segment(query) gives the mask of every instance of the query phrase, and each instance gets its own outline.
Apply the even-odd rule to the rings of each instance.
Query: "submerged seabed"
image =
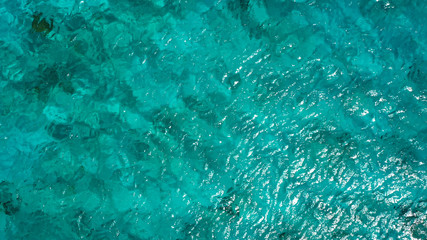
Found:
[[[427,239],[427,92],[427,0],[372,0],[350,1],[337,0],[195,1],[166,1],[104,0],[82,1],[2,1],[0,7],[0,183],[0,239],[343,239]]]

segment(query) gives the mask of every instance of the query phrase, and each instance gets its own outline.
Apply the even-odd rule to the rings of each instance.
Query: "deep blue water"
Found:
[[[27,0],[0,0],[0,239],[48,240],[53,239],[403,239],[427,239],[427,0],[266,0],[262,1],[156,0],[151,1],[121,0]]]

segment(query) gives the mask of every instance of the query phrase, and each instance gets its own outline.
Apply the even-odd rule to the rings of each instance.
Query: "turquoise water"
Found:
[[[68,0],[0,1],[0,239],[316,239],[427,239],[427,23],[427,2],[423,0],[328,0],[202,1]]]

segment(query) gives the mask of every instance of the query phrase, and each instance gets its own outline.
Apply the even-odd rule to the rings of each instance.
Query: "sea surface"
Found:
[[[427,239],[427,0],[234,0],[0,0],[0,240],[94,239],[99,240],[188,239]]]

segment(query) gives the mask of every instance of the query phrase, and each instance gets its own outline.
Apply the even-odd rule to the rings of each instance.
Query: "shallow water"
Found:
[[[90,1],[0,1],[0,239],[423,239],[427,239],[427,24],[427,2],[422,0],[349,0],[179,1],[94,0]]]

